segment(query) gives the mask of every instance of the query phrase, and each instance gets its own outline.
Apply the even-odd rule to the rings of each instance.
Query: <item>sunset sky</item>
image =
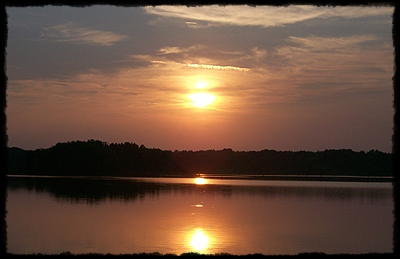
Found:
[[[7,97],[7,122],[8,146],[26,149],[48,148],[59,142],[96,139],[111,143],[129,142],[165,150],[204,150],[230,148],[236,151],[261,150],[266,149],[320,151],[327,149],[378,150],[391,153],[394,111],[392,77],[394,73],[394,50],[392,38],[392,21],[393,7],[320,7],[309,5],[283,7],[261,6],[254,7],[237,5],[192,7],[172,6],[119,7],[107,5],[98,5],[83,8],[62,6],[28,7],[7,7],[8,21],[8,38],[6,51]]]

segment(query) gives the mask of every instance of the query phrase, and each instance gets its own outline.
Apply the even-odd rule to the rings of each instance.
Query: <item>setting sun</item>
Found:
[[[213,103],[216,97],[211,94],[202,92],[201,93],[197,93],[191,94],[187,97],[192,100],[192,105],[197,107],[200,108],[204,108],[209,105]]]

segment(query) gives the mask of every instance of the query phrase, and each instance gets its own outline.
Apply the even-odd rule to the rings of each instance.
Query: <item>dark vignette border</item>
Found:
[[[6,106],[7,108],[6,95],[7,78],[6,71],[6,52],[8,32],[6,6],[24,7],[29,6],[62,5],[79,7],[90,6],[96,4],[122,6],[169,5],[181,5],[192,6],[216,4],[221,5],[229,5],[233,4],[240,5],[265,5],[286,6],[292,4],[297,4],[323,6],[356,6],[360,5],[381,6],[395,6],[392,22],[392,34],[394,49],[394,72],[392,80],[393,82],[393,106],[395,110],[393,121],[392,147],[393,169],[392,171],[394,179],[393,184],[394,216],[393,233],[393,255],[399,254],[398,241],[398,195],[398,183],[399,160],[398,148],[399,140],[398,136],[399,130],[399,120],[400,116],[397,110],[399,97],[399,75],[397,72],[397,66],[399,66],[399,56],[396,52],[397,46],[399,42],[399,23],[400,3],[393,1],[371,1],[353,0],[347,1],[333,0],[329,1],[323,0],[307,1],[295,0],[287,1],[269,0],[265,1],[221,0],[192,0],[186,1],[180,0],[168,0],[162,1],[158,0],[125,1],[121,0],[95,1],[82,0],[66,1],[28,1],[12,0],[2,4],[1,15],[2,22],[1,27],[2,34],[1,41],[1,46],[4,50],[1,54],[3,59],[2,68],[0,72],[1,88],[0,97],[3,110],[0,115],[1,127],[1,135],[0,140],[1,144],[0,151],[1,158],[0,162],[1,170],[0,180],[1,184],[1,199],[3,203],[1,207],[1,212],[3,216],[1,223],[1,254],[17,257],[19,255],[12,255],[7,253],[7,226],[6,222],[7,178],[7,149],[8,139],[6,121]],[[382,258],[383,254],[372,254],[376,257]],[[305,255],[317,255],[319,254],[310,253]],[[384,255],[392,257],[392,254]],[[304,254],[300,254],[297,256],[304,256]]]

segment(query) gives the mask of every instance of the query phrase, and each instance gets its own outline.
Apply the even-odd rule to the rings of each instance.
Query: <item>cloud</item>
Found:
[[[81,27],[78,26],[72,22],[68,22],[63,24],[49,27],[45,27],[42,32],[42,38],[55,42],[69,42],[77,44],[85,44],[105,46],[110,46],[127,38],[127,36],[118,34],[108,31],[98,30]]]
[[[159,50],[160,54],[166,54],[183,53],[193,51],[206,48],[205,47],[204,45],[197,44],[199,45],[194,45],[187,48],[172,46],[167,46],[160,49]]]
[[[326,66],[340,68],[340,70],[346,70],[353,71],[354,68],[374,65],[381,66],[384,71],[388,71],[391,69],[386,65],[391,63],[384,61],[388,60],[381,57],[385,56],[389,59],[393,59],[393,46],[383,41],[375,42],[379,39],[372,35],[362,35],[343,37],[323,37],[312,35],[305,37],[294,37],[292,36],[287,38],[288,45],[280,47],[276,49],[276,55],[285,59],[292,64],[307,65],[307,69],[325,70]]]
[[[185,21],[190,20],[190,22],[185,22],[186,26],[196,28],[197,22],[206,22],[210,26],[220,26],[224,25],[233,26],[250,26],[271,27],[282,26],[306,21],[312,19],[319,18],[323,19],[332,18],[347,18],[351,19],[365,17],[393,14],[394,8],[390,7],[321,7],[304,5],[283,7],[267,6],[259,6],[255,7],[245,6],[237,6],[233,5],[221,7],[215,6],[186,7],[186,6],[165,6],[148,7],[143,7],[147,13],[167,18],[173,18],[184,19]]]
[[[166,48],[162,48],[158,51],[163,54],[179,53],[183,52],[182,48],[176,47],[164,47]]]
[[[232,66],[221,66],[217,65],[203,64],[186,64],[187,66],[195,68],[211,69],[220,70],[229,70],[244,71],[248,71],[251,69],[247,68],[244,68]]]
[[[378,39],[373,35],[361,35],[346,37],[323,37],[310,35],[305,37],[292,36],[287,38],[285,46],[267,50],[259,47],[254,47],[241,51],[223,51],[203,45],[195,45],[186,47],[164,46],[147,55],[133,55],[129,56],[137,66],[131,66],[108,73],[92,70],[69,78],[35,81],[10,81],[9,98],[14,105],[28,101],[32,103],[49,102],[56,102],[64,107],[84,103],[93,108],[110,103],[117,104],[121,112],[128,113],[132,107],[138,112],[156,111],[162,113],[177,109],[184,109],[187,96],[193,89],[193,84],[200,79],[210,83],[209,91],[218,96],[221,102],[220,111],[228,112],[246,112],[251,109],[264,110],[266,106],[278,103],[284,104],[314,100],[324,102],[329,98],[342,98],[348,94],[352,98],[357,94],[371,94],[383,92],[391,92],[391,79],[393,72],[393,46]],[[103,105],[100,100],[106,100]],[[120,112],[115,107],[115,113]]]
[[[260,60],[266,57],[267,53],[268,52],[264,49],[260,49],[257,47],[255,47],[251,49],[252,52],[256,60]]]
[[[359,35],[344,37],[322,37],[311,35],[307,37],[297,37],[291,36],[286,40],[298,45],[301,45],[303,49],[307,49],[309,51],[323,51],[323,50],[331,52],[334,51],[342,51],[352,47],[355,47],[360,44],[372,41],[379,40],[379,38],[373,35]]]
[[[160,69],[160,66],[174,68],[179,67],[181,68],[186,67],[198,69],[222,70],[237,71],[249,71],[250,68],[238,65],[238,63],[243,63],[243,60],[250,64],[263,58],[266,54],[266,50],[255,48],[250,49],[250,55],[244,52],[229,52],[210,47],[203,45],[194,45],[188,47],[166,46],[159,49],[156,53],[149,55],[131,55],[130,57],[138,63],[140,63],[145,66],[156,66]]]
[[[306,37],[290,37],[287,39],[288,45],[277,48],[273,57],[279,64],[280,71],[285,71],[285,79],[286,83],[291,85],[301,93],[302,98],[308,98],[312,96],[324,96],[328,97],[337,96],[343,96],[343,93],[361,94],[381,92],[391,92],[391,78],[393,74],[393,55],[393,46],[383,41],[376,42],[377,38],[372,35],[361,35],[345,37],[322,37],[311,35]]]

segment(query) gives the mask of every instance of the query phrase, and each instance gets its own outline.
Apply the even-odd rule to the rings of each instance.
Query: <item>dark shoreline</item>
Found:
[[[256,253],[252,254],[240,255],[231,254],[227,253],[205,254],[198,253],[192,252],[183,253],[179,255],[175,254],[162,254],[157,252],[149,253],[118,254],[108,254],[95,253],[79,254],[75,254],[68,252],[62,252],[64,253],[56,254],[6,254],[11,257],[36,256],[82,256],[91,257],[95,256],[118,257],[125,257],[148,256],[160,256],[177,257],[179,256],[183,257],[187,256],[214,257],[224,257],[228,256],[233,257],[265,257],[272,258],[293,257],[297,257],[306,258],[310,257],[313,258],[321,256],[324,257],[345,257],[352,256],[350,257],[358,256],[356,257],[381,258],[394,258],[394,253],[375,253],[353,254],[327,254],[320,252],[308,252],[291,255],[283,254],[271,254],[271,255]]]
[[[108,143],[97,140],[77,141],[63,143],[58,143],[52,148],[29,151],[18,148],[8,148],[8,173],[30,175],[40,174],[51,175],[85,175],[90,176],[99,175],[106,176],[111,175],[115,176],[148,177],[154,177],[170,175],[178,175],[186,177],[190,177],[196,174],[204,174],[234,176],[238,175],[243,176],[267,175],[286,176],[296,175],[303,176],[318,176],[322,175],[333,176],[355,176],[359,177],[370,176],[390,177],[393,173],[392,166],[393,161],[392,154],[385,153],[375,150],[355,152],[349,149],[329,150],[313,152],[309,151],[279,151],[266,149],[259,151],[235,151],[231,149],[194,151],[174,151],[149,148],[132,143]]]
[[[393,177],[369,176],[365,177],[355,176],[345,176],[309,175],[286,175],[282,176],[278,175],[261,175],[259,176],[221,176],[208,176],[203,178],[210,179],[224,179],[247,180],[265,180],[288,181],[327,181],[348,182],[393,182]]]
[[[189,177],[185,175],[168,175],[146,176],[122,176],[115,175],[105,176],[67,176],[45,175],[18,175],[10,174],[6,177],[49,177],[64,178],[62,177],[74,178],[78,177],[79,178],[109,178],[107,177],[114,178],[194,178],[199,177],[207,179],[237,180],[256,180],[279,181],[318,181],[341,182],[393,182],[394,178],[385,176],[345,176],[323,175],[221,175],[217,174],[213,175],[196,175],[192,177]]]

